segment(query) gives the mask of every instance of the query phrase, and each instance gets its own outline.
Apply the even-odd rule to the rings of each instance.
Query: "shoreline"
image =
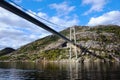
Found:
[[[63,59],[59,60],[37,60],[33,61],[27,60],[15,60],[17,61],[9,60],[2,60],[4,61],[0,60],[0,62],[32,62],[39,63],[43,62],[48,63],[85,63],[96,62],[94,63],[99,62],[105,62],[103,63],[108,62],[116,62],[120,63],[120,62],[113,60],[105,60],[107,61],[98,59],[96,60],[89,60],[91,59],[82,60],[76,59],[78,60],[74,59]]]

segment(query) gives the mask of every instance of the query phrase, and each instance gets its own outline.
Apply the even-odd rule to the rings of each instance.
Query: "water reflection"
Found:
[[[120,64],[118,63],[41,63],[25,62],[11,62],[13,63],[5,62],[0,62],[0,80],[120,80]]]

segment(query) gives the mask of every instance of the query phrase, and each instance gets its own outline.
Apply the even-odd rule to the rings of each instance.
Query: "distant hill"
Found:
[[[86,49],[93,53],[95,53],[95,55],[97,55],[109,61],[119,61],[120,55],[120,26],[114,25],[100,25],[98,26],[91,27],[87,26],[75,26],[76,32],[77,44],[82,46]],[[46,60],[55,60],[68,59],[69,57],[69,48],[66,46],[68,45],[67,42],[55,35],[51,35],[35,41],[24,46],[23,46],[8,56],[3,56],[5,57],[0,58],[0,60],[5,59],[20,61],[19,60],[25,61],[23,60],[27,61]],[[79,58],[77,58],[81,61],[86,61],[88,60],[93,61],[97,61],[98,59],[94,56],[90,54],[86,54],[85,50],[77,55],[79,55]],[[64,35],[68,38],[69,38],[69,28],[68,28],[64,30],[60,32],[60,33]],[[74,53],[72,57],[73,59],[75,58]],[[9,58],[6,58],[7,57]]]
[[[0,50],[0,56],[2,56],[10,53],[14,51],[15,51],[15,49],[7,47],[7,48],[2,49],[4,50]]]

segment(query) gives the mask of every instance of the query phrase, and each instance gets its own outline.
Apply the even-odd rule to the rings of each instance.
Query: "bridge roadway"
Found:
[[[12,5],[6,1],[4,0],[0,0],[0,6],[4,8],[5,9],[6,9],[11,12],[25,19],[38,26],[56,35],[60,37],[69,43],[70,43],[76,47],[78,48],[76,49],[83,51],[81,52],[86,52],[92,55],[101,59],[103,59],[103,58],[99,56],[92,52],[91,52],[87,49],[81,46],[74,43],[74,42],[67,38],[63,35],[54,30],[45,24],[38,20],[29,15],[23,11]]]

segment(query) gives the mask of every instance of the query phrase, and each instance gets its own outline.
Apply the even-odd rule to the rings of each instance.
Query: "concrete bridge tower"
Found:
[[[76,43],[76,37],[75,26],[71,27],[70,28],[70,40],[74,41],[75,45]],[[70,49],[69,52],[69,59],[71,59],[73,54],[72,52],[76,53],[75,54],[76,60],[78,58],[77,49],[74,45],[74,51],[72,51],[73,49],[73,45],[71,44],[69,44]]]

